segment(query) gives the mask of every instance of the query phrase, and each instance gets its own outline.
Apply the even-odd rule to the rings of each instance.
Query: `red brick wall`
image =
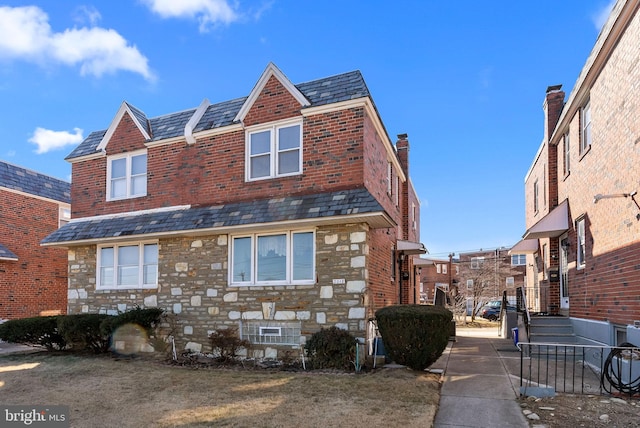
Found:
[[[0,260],[0,319],[12,319],[39,316],[42,312],[53,313],[66,313],[67,295],[67,254],[66,249],[40,247],[40,241],[58,228],[59,204],[3,190],[0,190],[0,211],[2,218],[0,225],[0,234],[3,244],[18,256],[19,261],[10,261]]]
[[[640,91],[637,84],[640,79],[638,60],[640,56],[640,17],[636,15],[609,56],[601,72],[582,98],[576,98],[572,104],[565,107],[571,114],[567,121],[568,127],[556,130],[556,143],[562,149],[561,133],[569,131],[571,144],[570,173],[559,180],[558,187],[558,201],[569,199],[570,216],[569,243],[569,312],[571,316],[623,324],[631,324],[640,317],[640,222],[636,217],[640,210],[630,198],[601,199],[597,204],[593,203],[594,195],[624,193],[640,190],[637,179],[640,175],[640,152],[637,147],[640,140]],[[585,153],[580,153],[580,108],[587,102],[587,96],[590,101],[592,118],[592,147]],[[586,227],[586,257],[584,269],[576,269],[577,247],[575,220],[584,216]],[[558,156],[557,170],[562,171],[562,156]]]
[[[248,182],[245,181],[245,131],[237,131],[200,139],[192,146],[180,143],[148,148],[148,180],[146,197],[106,202],[106,157],[73,164],[72,200],[73,217],[80,217],[185,204],[200,204],[204,205],[286,195],[314,193],[349,188],[355,188],[364,186],[363,170],[372,173],[365,167],[364,154],[367,149],[367,167],[379,162],[378,158],[386,156],[382,143],[374,134],[370,134],[365,148],[363,122],[368,122],[362,108],[352,108],[305,118],[303,124],[303,173],[299,175]],[[126,114],[108,146],[108,154],[140,149],[144,139]],[[375,186],[380,186],[379,179],[368,182],[367,186],[376,197],[384,195],[383,205],[392,213],[398,210],[391,204],[386,192],[386,183],[381,191]],[[386,160],[383,176],[386,180]]]

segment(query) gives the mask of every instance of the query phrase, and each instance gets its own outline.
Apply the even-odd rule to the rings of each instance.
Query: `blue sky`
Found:
[[[542,104],[547,86],[561,84],[569,95],[612,5],[612,0],[460,1],[325,1],[275,0],[259,1],[198,0],[42,1],[11,1],[0,3],[0,160],[68,180],[72,168],[63,158],[92,131],[107,128],[124,99],[152,117],[195,107],[206,97],[213,103],[248,95],[268,63],[273,61],[294,84],[358,69],[362,72],[393,142],[400,133],[408,133],[411,146],[410,174],[421,201],[421,239],[433,256],[516,244],[524,231],[524,177],[543,138]]]

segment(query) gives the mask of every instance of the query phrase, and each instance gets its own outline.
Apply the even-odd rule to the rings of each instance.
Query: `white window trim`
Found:
[[[485,259],[485,257],[471,257],[470,266],[471,269],[479,269],[483,266]]]
[[[511,257],[511,265],[514,266],[525,266],[526,264],[526,254],[513,254]],[[514,263],[514,258],[516,258],[517,263]],[[524,260],[521,264],[521,260],[524,256]]]
[[[147,196],[147,191],[143,194],[135,195],[131,195],[131,158],[144,154],[147,155],[147,149],[109,156],[107,158],[106,196],[106,200],[111,201],[124,200]],[[112,161],[124,158],[127,158],[126,165],[126,195],[122,197],[112,197],[111,192],[111,187]],[[148,177],[148,155],[147,157],[147,170],[144,177]]]
[[[229,235],[228,267],[228,282],[229,286],[245,287],[250,286],[277,286],[300,285],[313,285],[316,281],[315,277],[316,267],[316,232],[312,229],[295,229],[291,230],[282,230],[270,232],[264,232],[249,234]],[[257,259],[256,255],[257,249],[257,238],[265,236],[274,236],[277,235],[286,235],[286,279],[282,281],[257,281]],[[306,280],[293,280],[292,247],[293,239],[293,235],[301,233],[312,233],[313,250],[312,266],[313,278]],[[238,282],[233,280],[233,252],[234,239],[251,237],[251,278],[247,281]]]
[[[592,134],[592,126],[591,128],[592,120],[592,115],[590,103],[590,100],[585,103],[585,104],[580,110],[580,120],[581,118],[580,129],[581,134],[580,143],[580,154],[584,153],[588,150],[591,145],[593,135]],[[589,118],[588,123],[585,117],[587,112],[589,113]],[[587,140],[587,136],[589,137]]]
[[[585,217],[576,220],[576,241],[577,239],[576,266],[577,270],[585,269],[586,263],[586,230]],[[583,251],[581,252],[581,247]]]
[[[245,181],[249,182],[299,175],[303,174],[303,120],[296,119],[272,123],[267,126],[263,125],[254,126],[246,128],[245,137]],[[298,171],[284,174],[277,174],[278,166],[277,161],[278,157],[277,142],[277,131],[281,128],[289,127],[299,125],[300,129],[299,163]],[[255,133],[263,132],[270,131],[270,173],[268,176],[251,178],[251,155],[250,150],[251,144],[251,135]]]
[[[61,227],[66,224],[71,220],[71,208],[67,206],[59,206],[59,217],[58,221],[59,227]]]
[[[115,244],[105,244],[97,246],[96,257],[96,290],[120,290],[143,289],[158,289],[158,272],[156,272],[156,284],[143,284],[144,272],[144,245],[154,244],[158,246],[158,254],[160,249],[159,246],[158,241],[138,241],[134,242],[126,242]],[[139,256],[138,275],[139,279],[138,284],[133,286],[129,285],[118,286],[116,283],[117,279],[117,270],[118,266],[117,251],[117,247],[131,246],[135,245],[139,246]],[[113,267],[114,271],[113,275],[114,281],[113,285],[102,285],[100,276],[101,270],[101,248],[114,248],[114,263]]]

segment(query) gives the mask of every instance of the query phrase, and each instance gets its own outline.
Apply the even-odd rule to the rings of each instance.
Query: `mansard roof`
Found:
[[[70,203],[70,183],[59,179],[4,162],[0,161],[0,186],[9,189],[52,200],[66,203]]]
[[[64,159],[73,161],[79,158],[100,153],[125,112],[129,113],[145,138],[149,142],[156,142],[168,139],[181,137],[185,135],[185,127],[196,111],[197,107],[182,111],[149,118],[141,111],[125,101],[108,129],[99,131],[93,132]],[[302,104],[300,108],[308,108],[332,104],[371,96],[360,71],[352,71],[341,74],[295,85],[291,84],[292,90],[308,101]],[[237,117],[258,86],[257,84],[251,95],[209,105],[197,124],[193,128],[193,132],[201,132],[240,123]],[[273,69],[278,70],[271,63],[263,75]]]
[[[40,244],[65,246],[93,242],[103,242],[113,240],[157,238],[163,236],[208,234],[217,232],[227,233],[231,230],[246,227],[273,227],[278,224],[308,221],[313,225],[337,223],[346,221],[367,222],[374,227],[393,227],[394,223],[384,212],[383,208],[366,189],[360,188],[325,193],[274,198],[204,207],[196,207],[186,206],[85,218],[74,219],[45,238]]]

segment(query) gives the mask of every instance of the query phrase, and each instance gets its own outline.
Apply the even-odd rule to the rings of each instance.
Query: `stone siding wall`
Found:
[[[364,337],[368,300],[365,295],[368,276],[370,233],[366,224],[321,227],[316,230],[316,261],[317,283],[312,285],[266,286],[228,286],[228,259],[229,235],[221,235],[191,238],[179,237],[159,240],[159,288],[151,290],[96,290],[96,246],[78,247],[69,252],[69,268],[72,273],[68,291],[69,313],[101,313],[116,314],[136,307],[160,307],[173,314],[175,322],[173,334],[178,348],[206,352],[211,351],[208,336],[213,330],[224,328],[238,328],[241,323],[254,322],[268,326],[270,321],[300,325],[300,344],[304,344],[307,337],[324,327],[338,326],[358,337]],[[257,357],[275,357],[279,351],[290,350],[292,345],[256,345],[254,352]]]

